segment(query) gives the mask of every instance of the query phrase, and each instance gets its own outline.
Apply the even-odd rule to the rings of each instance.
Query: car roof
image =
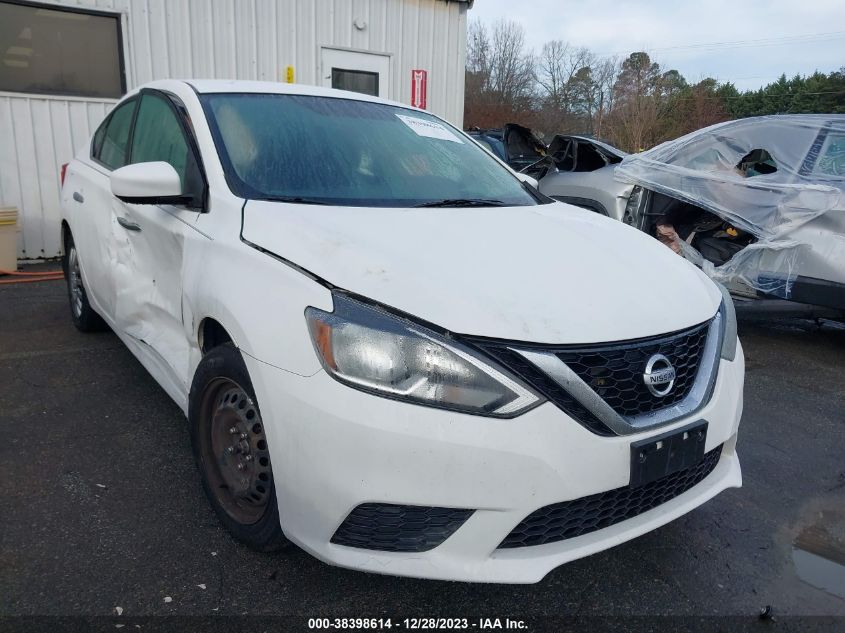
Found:
[[[622,157],[628,154],[628,153],[608,143],[593,137],[581,135],[567,134],[563,134],[559,136],[572,138],[583,141],[595,144],[595,145]]]
[[[267,81],[204,79],[203,79],[184,79],[175,81],[189,85],[196,93],[203,94],[230,93],[271,94],[314,96],[348,99],[385,104],[413,110],[423,111],[406,104],[360,93],[315,86]],[[157,88],[166,89],[175,80],[161,80],[148,83],[138,88]]]

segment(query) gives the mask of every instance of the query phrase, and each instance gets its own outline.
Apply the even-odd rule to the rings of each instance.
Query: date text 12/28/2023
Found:
[[[441,630],[445,629],[466,630],[472,629],[483,630],[524,630],[528,628],[524,620],[507,618],[456,618],[423,617],[417,618],[394,619],[390,618],[308,618],[308,628],[314,630],[382,630],[395,628],[413,630]]]

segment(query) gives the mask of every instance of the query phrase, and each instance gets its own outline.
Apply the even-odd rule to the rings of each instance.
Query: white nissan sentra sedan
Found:
[[[742,481],[736,448],[745,366],[730,297],[696,268],[636,228],[544,197],[455,127],[424,111],[354,93],[277,83],[168,80],[136,89],[117,104],[86,146],[66,168],[62,191],[64,260],[73,322],[82,331],[109,326],[186,414],[205,491],[221,522],[242,543],[269,552],[292,542],[324,561],[345,567],[398,575],[471,581],[536,582],[558,565],[600,551],[662,526]]]

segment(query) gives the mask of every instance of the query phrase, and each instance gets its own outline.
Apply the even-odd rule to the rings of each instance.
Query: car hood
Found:
[[[528,207],[500,208],[431,208],[409,209],[334,207],[250,201],[244,207],[242,238],[307,270],[335,286],[366,297],[457,333],[538,343],[567,344],[633,339],[674,331],[703,322],[714,315],[722,298],[718,290],[700,271],[654,239],[623,224],[568,205],[558,203]]]
[[[519,159],[523,159],[534,162],[540,159],[546,155],[546,147],[544,143],[535,136],[529,128],[516,124],[506,124],[503,128],[503,139],[507,152],[509,160]]]

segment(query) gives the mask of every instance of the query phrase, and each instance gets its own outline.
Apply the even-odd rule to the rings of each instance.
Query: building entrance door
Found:
[[[390,92],[389,80],[390,60],[389,56],[381,54],[326,48],[321,48],[322,86],[357,92],[374,96],[389,98]]]

